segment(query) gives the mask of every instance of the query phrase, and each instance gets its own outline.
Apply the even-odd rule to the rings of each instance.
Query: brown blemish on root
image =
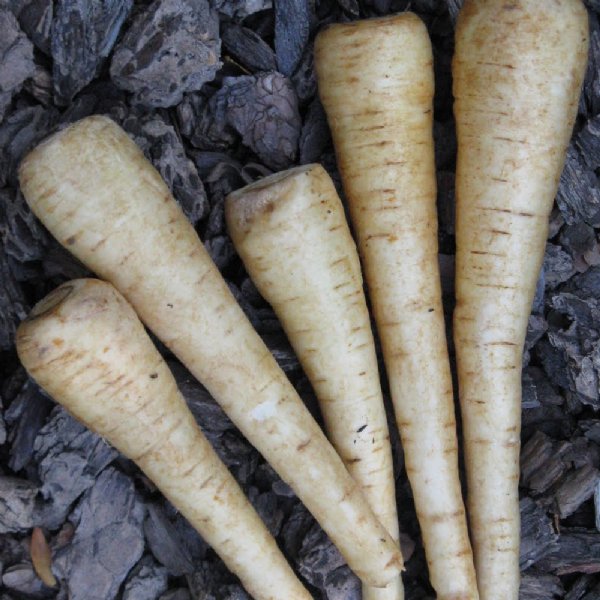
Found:
[[[120,260],[119,265],[120,266],[124,265],[135,252],[133,251],[132,251],[127,254]]]
[[[385,568],[393,567],[394,566],[399,565],[403,568],[403,563],[401,558],[393,557],[386,563]]]
[[[455,519],[463,515],[465,513],[460,509],[451,513],[439,513],[431,515],[421,515],[429,521],[433,523],[441,523],[450,521]]]
[[[297,450],[298,452],[302,452],[312,441],[312,438],[309,438],[309,439],[301,443],[297,446]]]
[[[214,475],[210,475],[200,484],[200,488],[198,489],[203,489],[214,479]]]
[[[181,477],[186,477],[190,475],[194,470],[200,466],[201,466],[201,464],[196,462],[196,463],[193,464],[181,474]]]
[[[218,487],[213,497],[215,500],[218,499],[220,494],[223,490],[227,484],[227,480],[223,480]]]
[[[500,289],[510,290],[519,289],[514,286],[501,285],[495,284],[488,284],[474,283],[473,286],[483,288]]]
[[[478,61],[476,64],[483,66],[490,66],[496,68],[504,68],[508,69],[513,70],[515,69],[514,65],[508,64],[499,63],[484,61]]]
[[[99,248],[106,243],[108,238],[104,238],[101,240],[91,248],[91,252],[94,252]]]
[[[512,448],[516,447],[520,445],[520,440],[508,440],[510,441],[505,441],[502,445],[503,447],[508,448]]]

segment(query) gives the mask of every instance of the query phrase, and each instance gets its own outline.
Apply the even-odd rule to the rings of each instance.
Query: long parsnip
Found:
[[[93,271],[114,284],[150,328],[209,390],[242,432],[293,489],[336,544],[351,567],[365,582],[382,587],[402,568],[400,550],[370,510],[368,503],[319,427],[240,308],[194,230],[181,211],[160,176],[122,129],[108,118],[95,116],[78,122],[45,141],[24,159],[19,170],[20,185],[31,208],[55,237]]]
[[[130,305],[110,284],[94,279],[72,281],[62,285],[37,304],[19,327],[16,340],[19,357],[30,374],[51,396],[88,427],[101,435],[138,465],[211,545],[254,598],[268,600],[310,600],[311,596],[297,579],[269,532],[226,467],[220,460],[198,427],[181,394],[171,373]]]
[[[528,319],[548,233],[548,220],[576,113],[587,57],[588,24],[586,11],[580,0],[510,0],[466,0],[457,24],[456,49],[453,66],[455,105],[458,141],[456,229],[456,304],[454,327],[468,484],[468,506],[479,589],[482,600],[517,600],[519,587],[519,516],[518,497],[521,391],[521,360]]]
[[[432,103],[434,88],[431,44],[424,24],[412,13],[332,26],[319,34],[314,48],[319,91],[331,128],[339,166],[360,251],[388,375],[395,414],[405,452],[405,462],[424,541],[431,581],[440,599],[476,599],[478,595],[458,471],[457,444],[453,394],[446,340],[437,252],[436,182],[432,127]]]
[[[321,165],[306,165],[265,178],[228,195],[225,208],[229,233],[250,275],[265,299],[273,306],[316,393],[330,438],[351,474],[361,486],[377,517],[397,542],[399,532],[391,449],[372,331],[364,293],[359,257],[346,220],[344,209],[331,179]],[[404,597],[401,578],[397,577],[385,588],[363,587],[363,600],[400,600]]]

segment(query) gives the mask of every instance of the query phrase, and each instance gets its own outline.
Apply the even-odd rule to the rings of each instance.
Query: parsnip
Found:
[[[586,64],[588,29],[586,10],[580,0],[554,0],[546,3],[535,0],[466,0],[457,24],[456,49],[453,66],[455,105],[458,141],[456,232],[456,303],[454,326],[468,483],[468,507],[481,600],[517,600],[519,587],[519,514],[518,497],[522,352],[531,305],[547,238],[549,216],[577,110],[578,100]]]
[[[365,582],[383,587],[403,566],[399,549],[378,521],[337,455],[233,297],[224,280],[159,175],[121,128],[107,118],[94,116],[82,120],[48,139],[23,159],[19,173],[22,190],[30,206],[54,236],[92,270],[115,285],[152,330],[209,390],[242,432],[293,489],[336,544],[351,567]]]
[[[219,459],[197,425],[177,387],[175,380],[130,305],[110,284],[92,279],[64,283],[36,305],[19,327],[16,340],[19,357],[30,374],[51,396],[88,427],[102,436],[138,465],[211,545],[256,599],[310,600],[311,596],[297,579],[274,540],[226,467]]]
[[[396,16],[331,26],[318,35],[314,50],[320,96],[331,128],[339,166],[360,251],[388,375],[395,414],[405,452],[405,462],[424,541],[431,581],[440,599],[476,599],[478,595],[458,472],[457,445],[453,394],[446,340],[437,254],[436,182],[432,130],[432,102],[434,87],[431,45],[424,24],[411,12]]]
[[[364,295],[360,263],[341,203],[331,179],[320,165],[308,165],[286,171],[263,179],[228,195],[225,208],[229,233],[250,275],[265,299],[273,306],[316,393],[330,438],[351,474],[361,486],[377,517],[397,542],[399,536],[391,448],[369,315]],[[403,599],[402,580],[398,577],[385,588],[363,587],[363,600]]]

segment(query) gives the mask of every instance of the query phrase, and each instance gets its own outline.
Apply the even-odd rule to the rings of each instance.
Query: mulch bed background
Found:
[[[317,98],[312,53],[314,34],[327,23],[412,10],[424,19],[432,38],[436,70],[435,133],[439,191],[440,259],[448,317],[452,308],[453,252],[453,197],[456,144],[452,114],[451,71],[454,23],[460,0],[277,0],[273,8],[271,0],[108,0],[90,3],[77,0],[0,0],[0,433],[0,600],[16,598],[91,600],[188,600],[192,598],[241,600],[249,597],[213,553],[134,465],[72,419],[41,392],[19,365],[13,344],[15,327],[36,301],[65,280],[90,274],[56,243],[32,215],[19,192],[16,169],[24,153],[51,132],[92,113],[107,114],[126,129],[164,177],[250,319],[318,419],[316,400],[272,310],[259,296],[236,255],[223,223],[223,199],[229,192],[261,176],[297,164],[321,162],[340,186],[324,112]],[[522,534],[522,600],[590,600],[600,598],[600,361],[600,185],[600,0],[590,0],[591,56],[577,123],[553,212],[545,260],[530,321],[523,369]],[[202,428],[246,492],[315,599],[348,600],[360,598],[360,585],[326,537],[291,491],[240,434],[208,394],[159,344]],[[393,438],[403,547],[407,560],[405,580],[408,600],[433,598],[397,435]],[[34,526],[43,528],[59,585],[53,589],[45,586],[33,571],[28,543]]]

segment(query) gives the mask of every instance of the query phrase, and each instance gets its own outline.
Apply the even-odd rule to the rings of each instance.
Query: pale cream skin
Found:
[[[311,596],[298,580],[262,521],[226,467],[220,460],[198,427],[177,387],[174,378],[130,305],[110,284],[94,279],[82,279],[63,284],[34,307],[17,332],[17,350],[22,363],[34,379],[75,417],[104,438],[126,456],[134,461],[215,550],[254,598],[268,600],[310,600]]]
[[[468,509],[481,600],[517,600],[519,593],[519,517],[518,494],[520,436],[522,351],[533,298],[546,243],[548,223],[575,117],[587,60],[588,29],[587,12],[579,0],[466,0],[458,21],[453,72],[458,145],[456,188],[456,304],[454,327],[468,484]]]
[[[432,126],[434,80],[431,44],[424,24],[412,13],[404,13],[398,16],[333,26],[320,33],[315,43],[315,60],[320,95],[331,129],[339,166],[362,261],[384,357],[396,418],[404,448],[405,464],[423,537],[431,582],[440,600],[477,600],[478,594],[459,476],[454,400],[446,340],[437,254],[436,180]]]
[[[330,177],[320,165],[307,165],[267,177],[227,196],[225,208],[229,232],[249,274],[262,295],[273,307],[316,393],[329,436],[352,476],[360,485],[377,517],[397,542],[399,537],[392,455],[372,331],[364,293],[359,257],[346,220],[343,207]],[[402,600],[404,596],[401,578],[397,577],[385,588],[363,587],[363,600]]]
[[[325,530],[356,574],[367,583],[382,587],[400,572],[402,561],[399,548],[374,515],[359,488],[235,300],[190,223],[186,219],[163,180],[124,131],[106,117],[86,118],[48,139],[25,158],[20,168],[20,185],[29,204],[51,233],[89,268],[111,283],[128,299],[140,317],[206,387],[246,437],[292,488]]]

